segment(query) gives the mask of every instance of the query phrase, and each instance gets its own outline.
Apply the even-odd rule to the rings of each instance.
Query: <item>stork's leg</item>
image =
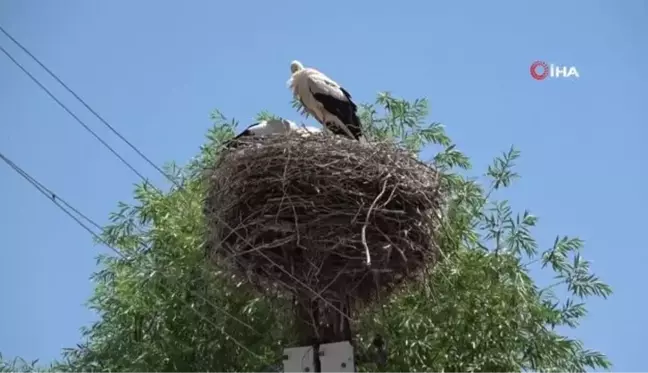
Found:
[[[328,128],[333,128],[338,130],[337,132],[333,132],[333,130],[331,130],[335,135],[339,135],[350,139],[354,139],[354,137],[349,130],[347,126],[343,124],[341,125],[337,122],[332,120],[325,123]]]
[[[329,115],[325,115],[325,122],[329,128],[335,129],[334,133],[350,139],[354,139],[354,137],[347,126],[342,119],[331,114],[327,114]]]
[[[325,122],[324,126],[326,131],[332,136],[334,136],[337,134],[331,130],[331,128],[335,128],[335,123],[328,121],[330,122]]]

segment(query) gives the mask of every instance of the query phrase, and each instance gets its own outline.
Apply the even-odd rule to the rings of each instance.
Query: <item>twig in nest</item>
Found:
[[[384,181],[383,186],[381,191],[372,203],[366,215],[365,223],[363,224],[362,231],[362,242],[365,249],[366,260],[366,264],[369,268],[371,265],[371,257],[369,248],[367,243],[366,234],[366,230],[369,223],[369,219],[370,215],[374,208],[378,200],[382,197],[386,190],[387,183],[391,175],[387,175]]]

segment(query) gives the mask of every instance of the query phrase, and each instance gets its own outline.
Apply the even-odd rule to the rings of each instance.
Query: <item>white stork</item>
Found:
[[[289,120],[281,119],[273,119],[271,120],[266,120],[255,123],[249,126],[243,131],[232,139],[227,142],[226,147],[231,148],[236,148],[236,140],[247,137],[254,137],[259,138],[272,135],[281,134],[286,134],[292,132],[301,133],[299,134],[315,133],[322,132],[319,128],[308,126],[301,126]]]
[[[316,120],[333,133],[361,141],[362,135],[362,130],[360,121],[357,115],[357,106],[351,99],[351,95],[337,83],[324,74],[313,68],[306,68],[298,61],[292,61],[291,66],[292,75],[288,83],[295,97],[300,101],[306,112],[314,116]]]
[[[231,148],[235,148],[236,140],[247,137],[263,137],[278,134],[285,134],[294,130],[297,126],[290,121],[281,119],[273,119],[271,120],[265,120],[252,124],[239,134],[227,142],[226,147]]]

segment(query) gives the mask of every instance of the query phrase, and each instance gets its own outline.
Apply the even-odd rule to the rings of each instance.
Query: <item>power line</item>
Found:
[[[89,233],[99,242],[110,249],[123,259],[128,260],[127,256],[118,249],[111,245],[93,230],[81,221],[80,217],[99,229],[103,232],[103,228],[97,223],[74,207],[25,171],[13,161],[0,152],[0,159],[3,161],[12,169],[27,181],[42,194],[46,197],[84,229]],[[209,323],[217,329],[221,329],[221,332],[241,348],[259,359],[263,359],[260,355],[256,354],[230,335],[208,318],[193,307],[186,304],[191,309],[200,317],[205,321]],[[188,288],[190,293],[204,301],[211,306],[260,335],[262,335],[247,323],[235,317],[228,312],[212,303],[205,298]],[[71,210],[80,216],[78,217],[71,213]]]
[[[35,188],[63,211],[78,224],[96,238],[99,236],[89,227],[81,221],[81,219],[85,220],[102,231],[103,228],[91,219],[72,206],[63,199],[59,197],[55,193],[32,177],[3,154],[0,151],[0,158],[16,172],[31,184]],[[70,210],[78,215],[76,216],[70,212]],[[110,248],[110,245],[105,244]]]
[[[35,83],[52,99],[61,107],[80,124],[121,161],[125,165],[138,176],[148,183],[148,180],[127,161],[120,155],[96,133],[88,126],[65,105],[59,100],[36,78],[30,73],[16,60],[13,57],[7,50],[0,46],[0,50]]]
[[[136,170],[88,127],[55,97],[34,77],[5,50],[0,45],[0,49],[26,74],[53,99],[81,124],[103,144],[146,183],[150,184],[146,178]],[[14,38],[9,35],[4,29],[0,27],[1,31],[29,55],[58,81],[63,85],[88,108],[99,119],[130,146],[136,150],[136,152],[151,164],[154,164],[140,151],[131,143],[129,142],[93,110],[56,76],[47,68],[31,53]],[[350,317],[339,308],[326,299],[319,293],[279,265],[264,253],[261,251],[257,251],[270,263],[286,274],[301,286],[307,289],[331,308],[339,313],[350,322],[354,321]],[[154,168],[181,191],[186,192],[183,186],[157,166]],[[236,230],[232,228],[229,224],[221,219],[221,223],[233,232],[237,237],[250,246],[254,246]],[[153,186],[161,195],[161,190]]]
[[[117,136],[146,161],[150,165],[163,175],[166,175],[164,171],[153,162],[134,145],[129,141],[118,131],[112,126],[99,114],[78,95],[77,95],[75,91],[70,88],[52,71],[35,56],[0,25],[0,31],[12,41],[27,54],[71,94],[87,109],[96,117]]]

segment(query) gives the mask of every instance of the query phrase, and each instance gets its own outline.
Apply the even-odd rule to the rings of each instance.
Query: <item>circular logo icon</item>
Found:
[[[530,69],[530,73],[533,78],[537,80],[544,80],[549,74],[549,68],[548,64],[542,61],[536,61],[531,64]],[[540,70],[540,72],[537,71]]]

